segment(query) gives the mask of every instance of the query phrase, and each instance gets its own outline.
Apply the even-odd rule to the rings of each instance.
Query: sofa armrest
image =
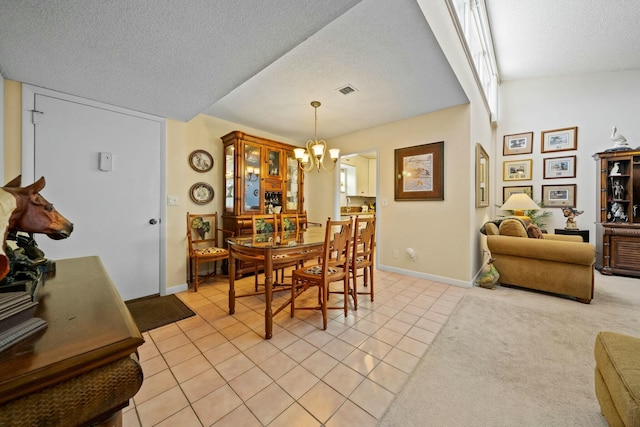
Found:
[[[541,239],[525,238],[496,235],[489,235],[487,238],[487,245],[494,258],[500,254],[525,258],[539,259],[560,262],[584,265],[592,265],[595,260],[595,249],[592,244],[579,241],[567,241],[548,239]]]
[[[572,235],[550,234],[543,234],[544,238],[544,239],[549,240],[561,241],[582,242],[583,242],[583,240],[581,236],[577,235]]]

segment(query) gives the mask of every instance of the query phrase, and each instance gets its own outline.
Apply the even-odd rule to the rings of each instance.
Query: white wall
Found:
[[[610,139],[612,128],[615,124],[619,132],[625,135],[631,147],[640,147],[640,71],[624,71],[523,80],[503,83],[500,88],[501,119],[498,126],[497,139],[498,154],[493,175],[498,178],[494,192],[498,197],[496,201],[498,205],[502,202],[502,186],[507,185],[533,185],[535,200],[541,199],[541,185],[577,184],[576,208],[585,212],[576,219],[580,229],[590,229],[590,242],[595,242],[595,232],[597,185],[597,164],[591,156],[612,146]],[[541,131],[578,126],[577,150],[554,153],[541,153]],[[577,154],[577,169],[576,178],[543,180],[543,158]],[[502,156],[501,144],[504,135],[514,134],[534,131],[533,150],[532,155]],[[525,159],[533,159],[533,176],[531,181],[502,181],[502,161],[507,160]],[[551,233],[554,228],[564,228],[566,221],[559,208],[552,208],[553,215],[547,223],[547,228]]]
[[[0,100],[3,102],[0,102],[0,177],[4,177],[4,120],[5,122],[4,115],[4,79],[1,73],[0,76]]]

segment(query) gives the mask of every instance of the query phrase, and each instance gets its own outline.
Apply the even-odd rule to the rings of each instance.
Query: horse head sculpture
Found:
[[[21,231],[29,233],[39,233],[44,234],[55,240],[68,238],[73,230],[73,224],[63,216],[43,197],[39,193],[45,186],[45,180],[43,176],[34,183],[26,187],[19,187],[20,176],[0,189],[0,231],[4,237],[0,251],[0,280],[8,274],[10,269],[8,259],[4,251],[4,245],[9,231]]]

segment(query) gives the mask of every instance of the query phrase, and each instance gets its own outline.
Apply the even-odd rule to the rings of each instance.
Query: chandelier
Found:
[[[325,166],[325,156],[327,149],[327,145],[326,141],[317,139],[317,108],[320,107],[321,103],[317,101],[312,101],[311,105],[314,109],[315,117],[314,140],[308,140],[306,144],[306,149],[302,148],[294,148],[294,154],[299,166],[304,172],[310,172],[315,168],[319,173],[321,166],[325,171],[330,171],[334,169],[338,158],[340,150],[338,149],[328,149],[331,162],[330,166]]]

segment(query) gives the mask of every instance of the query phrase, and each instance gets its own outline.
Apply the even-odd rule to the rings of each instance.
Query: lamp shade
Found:
[[[514,211],[514,215],[519,216],[524,216],[524,210],[537,210],[541,208],[525,193],[516,193],[511,195],[507,201],[502,205],[501,209]]]

